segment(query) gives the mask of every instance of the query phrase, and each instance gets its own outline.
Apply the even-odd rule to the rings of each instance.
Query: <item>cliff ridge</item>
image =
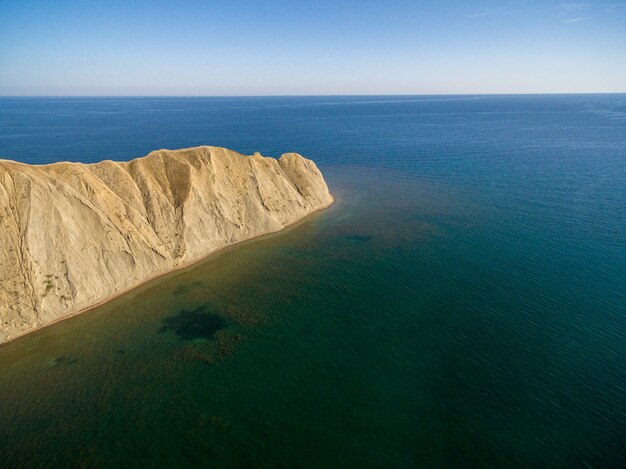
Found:
[[[173,151],[159,150],[128,162],[103,161],[95,164],[57,163],[46,165],[29,165],[0,159],[0,343],[101,302],[150,278],[196,261],[225,246],[281,229],[332,203],[333,199],[320,171],[313,162],[295,153],[287,153],[276,159],[257,154],[246,156],[224,148],[204,146]]]

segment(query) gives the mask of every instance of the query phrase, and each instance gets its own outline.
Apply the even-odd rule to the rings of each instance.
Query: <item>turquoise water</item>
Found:
[[[283,232],[230,248],[189,269],[156,280],[93,311],[36,332],[0,348],[0,465],[8,467],[69,466],[104,467],[147,466],[274,467],[520,467],[624,467],[626,460],[626,209],[626,95],[578,95],[574,96],[269,98],[0,99],[0,156],[32,163],[131,158],[155,149],[208,144],[273,155],[295,150],[317,161],[338,200],[334,206]]]

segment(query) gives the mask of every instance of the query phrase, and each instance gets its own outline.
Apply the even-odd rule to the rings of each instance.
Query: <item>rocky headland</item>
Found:
[[[332,203],[333,199],[321,173],[313,162],[295,153],[287,153],[276,159],[255,154],[249,157],[224,148],[205,146],[174,151],[159,150],[128,162],[103,161],[95,164],[61,163],[46,165],[30,165],[0,159],[0,343],[98,304],[156,276],[192,263],[225,246],[281,229]]]

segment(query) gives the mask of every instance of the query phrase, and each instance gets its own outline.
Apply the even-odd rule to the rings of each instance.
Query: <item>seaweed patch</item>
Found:
[[[209,313],[207,306],[202,306],[190,311],[186,310],[181,310],[178,315],[164,318],[161,322],[160,333],[173,331],[181,340],[191,340],[202,339],[213,340],[216,332],[227,327],[227,321],[218,315]]]

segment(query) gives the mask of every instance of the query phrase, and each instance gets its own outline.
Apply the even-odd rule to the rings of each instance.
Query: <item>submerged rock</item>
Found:
[[[0,343],[99,303],[155,276],[198,260],[222,247],[281,229],[315,211],[329,206],[333,200],[321,173],[313,162],[295,153],[284,154],[278,160],[259,155],[247,156],[219,147],[198,147],[174,151],[160,150],[129,162],[104,161],[96,164],[64,163],[45,165],[29,165],[0,159]]]

